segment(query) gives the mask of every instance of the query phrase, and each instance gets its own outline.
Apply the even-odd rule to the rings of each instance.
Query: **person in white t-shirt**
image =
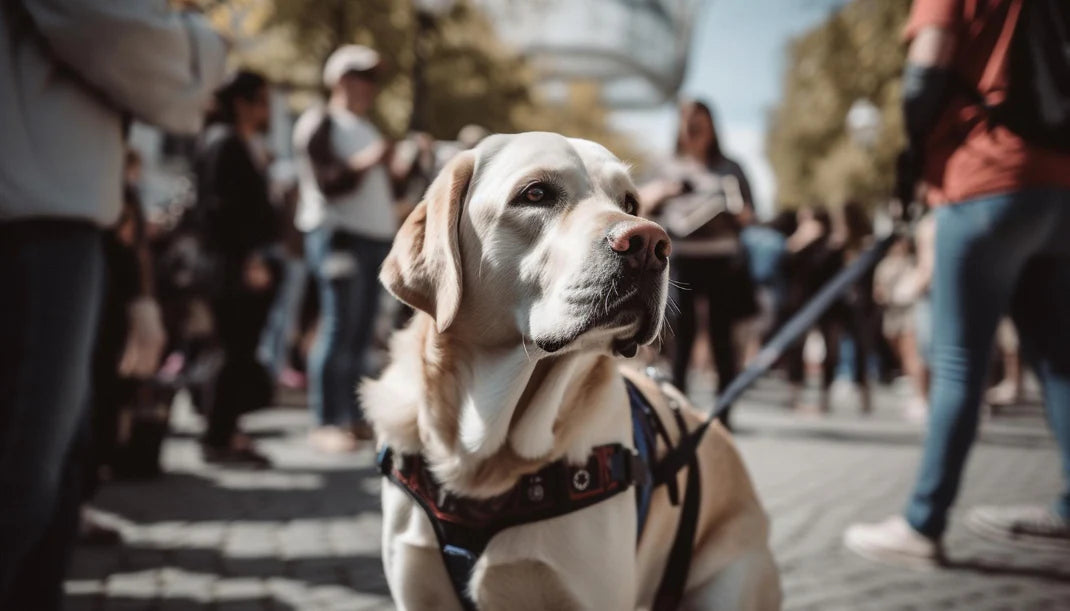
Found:
[[[377,75],[380,59],[375,50],[359,45],[346,45],[333,52],[325,65],[323,79],[331,92],[327,106],[310,109],[298,120],[293,134],[297,155],[300,201],[295,223],[306,235],[305,254],[319,289],[321,312],[319,333],[309,358],[309,404],[319,426],[309,437],[315,446],[328,451],[354,450],[358,440],[372,437],[354,393],[359,378],[365,374],[366,351],[371,342],[380,294],[377,275],[398,227],[388,166],[394,146],[385,140],[368,118],[378,92]]]

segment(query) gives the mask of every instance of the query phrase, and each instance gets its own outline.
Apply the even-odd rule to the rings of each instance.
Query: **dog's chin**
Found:
[[[557,333],[543,337],[533,338],[533,343],[546,353],[589,349],[596,350],[608,349],[614,354],[629,358],[636,355],[640,346],[648,345],[655,340],[660,330],[663,316],[661,308],[646,305],[637,300],[599,319],[586,318],[573,321]]]

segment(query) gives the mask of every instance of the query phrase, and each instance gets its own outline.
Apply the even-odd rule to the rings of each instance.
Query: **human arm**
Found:
[[[324,109],[302,118],[299,125],[295,129],[295,149],[308,156],[318,187],[323,195],[329,198],[351,192],[358,187],[365,174],[371,169],[380,164],[388,164],[393,154],[393,144],[381,139],[377,140],[346,158],[336,151],[332,141],[333,124],[329,114]]]
[[[668,200],[681,194],[684,190],[682,181],[659,179],[648,182],[638,189],[638,197],[640,204],[640,216],[649,217],[658,213],[662,205]]]
[[[144,121],[177,133],[195,133],[200,128],[205,108],[224,76],[226,44],[199,15],[171,10],[164,0],[27,0],[22,3],[34,29],[40,34],[47,48],[57,61],[66,66],[80,79],[116,107]]]
[[[905,204],[915,200],[916,187],[921,175],[925,142],[935,126],[953,90],[954,78],[952,67],[956,42],[956,28],[962,9],[959,1],[916,0],[905,34],[909,42],[907,59],[902,78],[902,110],[907,138],[907,147],[897,160],[896,197]]]

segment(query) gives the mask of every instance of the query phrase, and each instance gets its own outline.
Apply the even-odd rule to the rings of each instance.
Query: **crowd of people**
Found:
[[[374,347],[409,315],[401,307],[384,311],[377,275],[397,228],[450,155],[476,144],[487,132],[471,125],[451,144],[418,133],[396,144],[383,137],[370,119],[378,92],[381,61],[375,49],[346,44],[328,58],[322,76],[327,100],[307,110],[294,125],[294,176],[273,181],[263,135],[270,122],[270,82],[248,69],[224,76],[225,43],[199,16],[124,5],[122,19],[86,2],[38,3],[0,13],[0,128],[5,164],[0,179],[0,285],[9,289],[0,318],[0,567],[0,608],[58,608],[63,563],[76,533],[85,542],[114,542],[119,538],[79,511],[107,477],[153,475],[172,399],[183,388],[205,417],[204,461],[263,469],[271,463],[240,428],[240,415],[269,405],[278,386],[303,388],[314,423],[307,441],[323,452],[351,452],[373,439],[354,388],[375,369]],[[1022,369],[1015,329],[1005,321],[1020,276],[1031,299],[1013,302],[1016,322],[1036,348],[1040,323],[1065,332],[1065,271],[1055,228],[1066,226],[1067,157],[975,133],[972,143],[998,152],[1004,164],[1034,164],[1035,174],[975,172],[968,155],[943,152],[926,163],[951,165],[957,181],[926,195],[935,204],[981,197],[980,203],[941,207],[920,221],[913,238],[900,238],[880,264],[850,288],[784,356],[780,365],[794,390],[793,409],[811,415],[830,411],[830,389],[840,376],[856,387],[859,413],[872,411],[872,385],[901,371],[911,382],[906,417],[933,421],[923,471],[906,517],[854,529],[848,544],[865,551],[934,559],[976,421],[976,405],[992,367],[987,348],[996,336],[1003,379],[988,395],[992,403],[1011,403],[1021,394]],[[664,342],[647,358],[668,361],[673,383],[685,391],[705,364],[714,369],[722,390],[777,328],[801,310],[825,284],[875,243],[872,207],[859,202],[805,203],[760,223],[744,170],[723,151],[710,106],[691,99],[680,104],[674,154],[641,177],[641,213],[660,222],[673,238],[672,305]],[[198,134],[191,161],[196,187],[192,202],[174,209],[146,210],[138,193],[141,159],[124,145],[124,127],[130,114],[176,133]],[[912,58],[921,72],[947,67],[952,60],[930,36],[951,18],[921,1],[912,21]],[[1065,343],[1040,337],[1040,375],[1050,402],[1066,399]],[[1065,497],[1055,513],[1026,515],[1014,523],[1070,534]],[[997,86],[987,69],[991,54],[964,59],[981,88]],[[997,16],[976,15],[980,42],[991,48],[1000,35]],[[1052,411],[1059,441],[1070,448],[1070,420]],[[917,148],[933,124],[911,134]],[[993,272],[981,278],[968,273],[975,264]],[[818,399],[804,389],[813,372]]]

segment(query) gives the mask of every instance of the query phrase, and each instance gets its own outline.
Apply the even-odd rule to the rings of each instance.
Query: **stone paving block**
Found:
[[[159,576],[161,597],[169,599],[186,599],[200,603],[207,604],[213,600],[213,587],[219,577],[211,573],[198,573],[172,567],[168,567],[160,570]]]
[[[156,569],[146,571],[118,573],[110,576],[105,583],[105,593],[108,598],[120,598],[125,597],[150,600],[159,596],[160,592],[159,578]]]
[[[215,581],[212,588],[213,600],[220,601],[259,600],[267,597],[269,593],[264,581],[256,578],[223,578]]]
[[[182,535],[179,539],[181,547],[199,548],[216,547],[221,545],[227,525],[226,523],[219,521],[205,521],[203,522],[192,522],[185,526],[183,530]]]

